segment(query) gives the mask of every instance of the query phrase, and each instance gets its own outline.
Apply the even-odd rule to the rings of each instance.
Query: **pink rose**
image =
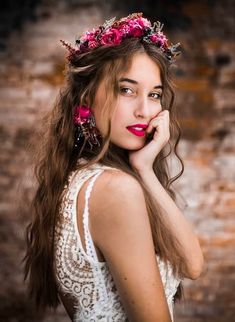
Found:
[[[120,44],[120,43],[122,39],[122,34],[119,30],[114,28],[109,28],[102,36],[101,41],[100,41],[102,45],[116,45]]]
[[[153,42],[157,42],[159,39],[157,35],[156,34],[152,34],[154,35],[149,36],[149,39]]]
[[[124,24],[118,27],[119,32],[123,35],[129,34],[131,29],[129,25],[128,24]]]
[[[89,49],[93,49],[97,47],[98,47],[98,45],[97,41],[93,40],[92,40],[88,42],[88,45]]]
[[[89,41],[87,42],[91,41],[95,40],[95,38],[94,40],[95,36],[94,32],[88,32],[86,35],[85,40]]]
[[[137,26],[133,28],[130,30],[130,35],[134,37],[138,37],[142,36],[144,32],[143,31],[139,26]]]
[[[167,38],[162,33],[159,33],[151,35],[150,34],[149,38],[152,42],[157,43],[161,46],[163,46],[167,44]]]
[[[91,112],[89,107],[88,106],[78,105],[80,106],[76,106],[74,113],[74,115],[73,120],[74,124],[82,124],[88,120],[86,119],[90,116]]]
[[[125,19],[127,20],[123,21],[121,25],[119,25],[118,30],[124,35],[128,34],[129,35],[135,37],[139,37],[143,35],[145,29],[151,27],[151,24],[147,19],[143,18],[139,18],[135,19]]]
[[[158,34],[159,40],[163,43],[161,44],[166,44],[167,43],[167,39],[165,35],[161,32],[159,32]]]
[[[151,27],[151,22],[146,19],[147,18],[140,18],[142,17],[136,19],[136,23],[140,25],[139,26],[143,28],[143,29],[147,27]]]
[[[139,19],[134,19],[136,20],[130,20],[128,23],[130,27],[130,35],[134,37],[138,37],[142,36],[144,32],[144,28],[143,26],[139,24]]]

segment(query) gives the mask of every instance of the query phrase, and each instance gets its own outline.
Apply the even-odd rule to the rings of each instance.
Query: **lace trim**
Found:
[[[107,262],[99,262],[94,244],[89,229],[88,221],[89,217],[89,200],[94,183],[100,174],[106,169],[118,169],[96,164],[91,167],[71,174],[68,185],[66,189],[62,203],[61,214],[61,221],[59,221],[55,231],[56,251],[55,255],[56,273],[59,288],[65,293],[71,295],[75,302],[74,308],[76,309],[74,321],[78,322],[93,321],[108,321],[112,322],[121,321],[127,321],[125,313],[122,304],[112,277],[108,268]],[[171,316],[173,322],[173,298],[181,279],[174,276],[171,265],[166,265],[156,254],[156,256]],[[83,225],[85,241],[85,250],[83,247],[78,229],[77,220],[77,195],[82,185],[91,178],[85,193],[85,205],[83,215]]]
[[[89,206],[88,202],[94,183],[96,179],[104,170],[102,170],[97,173],[97,174],[93,176],[88,185],[87,189],[85,193],[85,206],[83,216],[83,227],[85,234],[85,239],[86,251],[88,255],[89,256],[93,258],[97,261],[99,261],[97,255],[92,238],[91,234],[90,233],[88,225],[89,213]]]

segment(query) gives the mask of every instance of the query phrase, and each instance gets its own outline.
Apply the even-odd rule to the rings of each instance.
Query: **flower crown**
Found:
[[[104,24],[99,26],[96,30],[94,27],[91,31],[86,31],[80,38],[76,40],[76,47],[74,48],[69,44],[62,40],[60,40],[65,47],[69,50],[69,56],[66,58],[70,61],[74,56],[77,56],[83,53],[86,53],[94,49],[102,46],[119,45],[124,39],[129,38],[140,38],[144,41],[149,43],[154,44],[161,50],[168,60],[171,60],[176,57],[181,52],[177,49],[180,43],[174,45],[168,46],[168,40],[161,30],[162,30],[163,26],[159,21],[155,22],[151,26],[151,22],[142,16],[142,13],[133,13],[119,20],[115,21],[116,17],[109,20],[106,20]]]

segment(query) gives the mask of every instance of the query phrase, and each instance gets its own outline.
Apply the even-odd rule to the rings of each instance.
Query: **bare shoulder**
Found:
[[[139,234],[146,235],[150,240],[151,236],[151,230],[143,191],[141,186],[137,179],[130,175],[122,171],[110,170],[105,170],[99,177],[95,186],[94,189],[93,195],[90,201],[90,219],[93,238],[95,242],[102,252],[107,252],[107,247],[111,244],[106,242],[112,240],[112,245],[120,246],[119,238],[126,233],[128,234],[128,238],[138,238]],[[116,240],[113,239],[116,235]]]
[[[108,169],[109,170],[104,170],[102,174],[98,178],[94,187],[94,191],[92,204],[95,205],[96,210],[100,210],[95,212],[103,215],[103,210],[107,209],[108,206],[112,204],[117,206],[122,204],[124,200],[128,200],[140,198],[138,202],[144,202],[144,196],[142,188],[139,182],[132,176],[120,170],[116,170]]]
[[[139,229],[139,233],[143,233],[147,236],[151,236],[151,230],[143,191],[141,186],[137,179],[130,175],[122,171],[110,170],[105,170],[99,177],[94,188],[93,196],[90,201],[91,219],[91,227],[94,241],[95,241],[100,249],[105,248],[107,239],[113,238],[116,234],[117,239],[116,242],[118,243],[117,231],[121,235],[127,228],[130,239],[132,230],[133,230],[133,237]]]
[[[107,184],[111,187],[116,187],[120,186],[120,188],[127,183],[131,184],[135,184],[139,185],[138,181],[131,175],[119,169],[114,168],[116,169],[109,168],[111,169],[105,169],[100,177],[99,182],[100,180],[100,184]]]
[[[140,227],[143,227],[143,221],[145,221],[146,226],[149,228],[148,233],[150,233],[150,229],[143,190],[139,182],[132,176],[122,171],[110,170],[109,169],[104,171],[98,178],[95,185],[92,197],[90,201],[90,214],[91,228],[94,241],[102,248],[101,242],[102,243],[106,234],[112,234],[112,228],[116,231],[118,226],[121,233],[127,226],[133,226],[133,220],[137,225],[137,220],[139,220]]]
[[[90,201],[90,226],[93,239],[95,243],[102,253],[108,265],[118,291],[130,321],[141,322],[152,322],[153,321],[170,322],[170,317],[159,270],[157,263],[149,218],[142,188],[138,181],[132,176],[121,171],[112,170],[103,172],[98,178],[94,187],[94,191]]]

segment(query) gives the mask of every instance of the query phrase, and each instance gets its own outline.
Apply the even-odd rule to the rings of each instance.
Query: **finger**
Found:
[[[169,110],[166,109],[161,112],[162,113],[166,115],[169,115]]]
[[[152,131],[157,129],[158,127],[162,127],[163,125],[163,120],[154,120],[156,121],[152,122],[148,129],[146,131],[147,133],[151,133]]]
[[[164,122],[168,123],[169,121],[169,111],[167,110],[163,110],[165,111],[160,112],[156,117],[151,120],[147,129],[146,130],[147,133],[149,133],[154,129],[152,128],[157,126],[157,123],[155,122],[161,121],[159,122]]]
[[[150,125],[150,126],[154,126],[153,127],[157,125],[157,124],[161,124],[165,122],[165,118],[163,117],[159,117],[153,120],[152,121]]]

